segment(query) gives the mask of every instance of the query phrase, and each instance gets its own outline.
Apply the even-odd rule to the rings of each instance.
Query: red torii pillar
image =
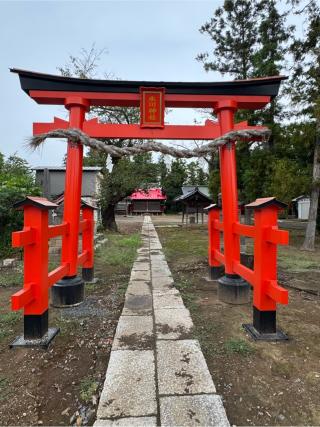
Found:
[[[65,183],[64,204],[63,222],[70,224],[69,233],[63,237],[62,246],[62,262],[69,264],[69,274],[57,282],[51,289],[52,305],[58,307],[70,306],[79,304],[84,301],[84,281],[77,274],[78,245],[79,237],[80,210],[81,200],[82,176],[83,150],[83,145],[69,141],[68,142]],[[69,111],[69,128],[75,128],[82,129],[85,118],[85,114],[89,107],[89,101],[80,97],[74,96],[66,99],[65,106]]]
[[[249,302],[250,294],[250,287],[248,283],[235,273],[232,263],[240,260],[240,243],[239,236],[233,232],[233,224],[238,222],[238,197],[237,182],[236,161],[235,142],[232,141],[219,148],[221,185],[222,199],[222,208],[224,231],[225,276],[219,279],[218,284],[218,295],[220,300],[234,304],[244,304]],[[234,115],[237,108],[237,102],[231,99],[219,102],[215,108],[218,118],[220,126],[221,135],[229,132],[234,129]]]

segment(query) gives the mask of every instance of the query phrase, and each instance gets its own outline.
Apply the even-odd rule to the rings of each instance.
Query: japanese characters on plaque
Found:
[[[165,88],[141,87],[140,90],[140,127],[145,128],[164,128],[164,120],[165,104],[164,100]]]

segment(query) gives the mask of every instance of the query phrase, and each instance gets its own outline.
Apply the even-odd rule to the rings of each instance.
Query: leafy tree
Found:
[[[171,164],[171,168],[167,175],[163,180],[162,185],[165,191],[167,196],[167,200],[166,205],[167,203],[168,210],[175,211],[177,210],[177,206],[173,201],[174,198],[181,194],[181,188],[185,182],[187,178],[187,174],[186,165],[185,161],[180,159],[174,159]]]
[[[302,39],[297,39],[292,43],[291,50],[294,61],[294,66],[292,76],[290,83],[290,93],[292,102],[297,109],[296,111],[300,118],[304,116],[306,121],[310,122],[314,128],[314,147],[311,198],[309,217],[304,241],[302,249],[307,250],[314,250],[316,230],[317,213],[319,201],[320,179],[320,8],[317,0],[308,0],[307,2],[293,1],[303,8],[297,13],[304,16],[305,20],[306,29]]]
[[[198,160],[196,161],[192,161],[187,163],[186,166],[186,170],[187,176],[185,184],[194,185],[207,185],[208,180],[208,176],[207,174],[200,165]]]
[[[276,0],[260,0],[257,4],[257,14],[259,18],[259,22],[257,36],[257,47],[253,57],[253,77],[279,76],[284,68],[286,55],[288,48],[288,44],[293,31],[293,27],[288,25],[286,20],[288,12],[280,13],[278,9]],[[279,126],[279,120],[283,118],[283,103],[280,102],[283,84],[280,88],[280,92],[279,96],[274,98],[263,110],[252,112],[251,121],[256,124],[263,124],[269,127],[272,132],[271,136],[267,142],[266,147],[273,150],[274,142],[278,140]]]
[[[196,59],[202,62],[206,71],[219,71],[222,75],[229,74],[236,78],[245,79],[253,75],[253,60],[257,38],[257,25],[256,14],[257,8],[255,0],[225,0],[223,6],[218,8],[214,12],[213,17],[200,28],[200,32],[209,36],[213,42],[212,58],[208,52],[200,53]]]
[[[20,229],[23,225],[23,215],[21,211],[17,211],[13,208],[13,204],[29,195],[36,195],[40,194],[39,189],[35,184],[34,177],[27,162],[23,159],[15,155],[9,156],[6,160],[0,152],[0,240],[0,256],[6,256],[12,252],[11,245],[11,234],[12,232]]]
[[[203,63],[206,71],[218,71],[223,75],[227,74],[237,79],[243,79],[275,75],[279,75],[284,67],[286,51],[292,29],[286,22],[287,13],[280,13],[275,0],[226,0],[222,6],[216,9],[211,20],[201,27],[200,32],[209,35],[213,43],[212,58],[208,52],[198,55],[197,59]],[[281,168],[282,163],[277,161],[279,152],[279,159],[287,156],[286,150],[289,146],[288,140],[284,141],[283,134],[285,129],[279,124],[282,117],[282,107],[277,98],[261,111],[237,111],[236,120],[249,120],[250,124],[264,124],[270,127],[272,131],[272,136],[268,142],[255,143],[239,142],[236,147],[239,196],[240,200],[247,203],[262,195],[268,195],[268,191],[275,191],[275,182],[281,171],[283,176],[286,172],[290,175],[291,167],[287,172]],[[220,189],[220,180],[217,161],[211,161],[209,187],[215,200]],[[305,186],[305,177],[302,177],[303,185],[292,187],[296,189]],[[300,170],[299,164],[294,163],[295,170]],[[276,143],[281,141],[281,146],[278,151]],[[284,180],[285,184],[291,180]],[[288,190],[287,195],[292,193]]]

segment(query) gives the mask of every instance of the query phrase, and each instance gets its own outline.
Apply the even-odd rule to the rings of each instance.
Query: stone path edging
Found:
[[[158,236],[150,217],[145,216],[142,228],[142,246],[138,251],[137,258],[132,269],[130,281],[126,294],[124,308],[117,327],[103,389],[98,408],[95,426],[230,426],[220,397],[217,393],[198,341],[192,338],[193,323],[189,312],[185,307],[179,292],[174,286],[174,282],[163,252]]]

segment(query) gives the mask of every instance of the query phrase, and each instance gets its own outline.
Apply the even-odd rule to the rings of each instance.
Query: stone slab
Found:
[[[166,267],[168,267],[168,264],[165,258],[160,255],[151,255],[150,257],[153,268]]]
[[[121,316],[118,323],[113,343],[112,350],[148,350],[154,348],[153,329],[153,320],[151,316]]]
[[[152,290],[153,295],[159,295],[157,294],[166,295],[180,295],[180,292],[174,287],[166,287],[162,288],[157,288]]]
[[[151,262],[154,266],[156,264],[154,263],[161,262],[166,262],[165,260],[165,256],[161,254],[157,254],[159,255],[152,255],[150,256]]]
[[[145,262],[135,261],[132,268],[136,271],[148,271],[150,270],[150,266],[149,262]]]
[[[169,269],[164,269],[164,268],[162,269],[152,269],[152,278],[155,279],[159,277],[171,277],[171,273]]]
[[[151,295],[139,295],[131,294],[127,293],[123,310],[122,315],[136,316],[147,315],[152,315],[152,299]]]
[[[164,277],[166,276],[164,276],[160,277],[152,278],[152,287],[154,290],[159,289],[169,288],[173,288],[173,286],[174,282],[172,277],[170,276]]]
[[[163,292],[157,292],[153,293],[153,300],[154,308],[155,310],[159,309],[174,308],[185,308],[183,302],[183,301],[179,293],[177,291],[175,292],[169,292],[171,293]]]
[[[131,274],[130,281],[135,280],[150,281],[150,270],[146,271],[140,271],[132,269]]]
[[[210,426],[227,427],[230,425],[228,421],[220,395],[210,395],[177,396],[162,397],[160,400],[160,408],[161,426],[186,426],[190,427],[197,426]]]
[[[148,282],[138,281],[130,281],[128,286],[126,295],[130,294],[135,295],[151,295],[151,288]]]
[[[152,427],[156,427],[157,425],[157,421],[156,417],[132,417],[128,418],[121,418],[114,420],[103,419],[99,419],[95,422],[93,426],[96,427],[114,427],[118,426],[125,427],[148,427],[146,426]]]
[[[170,308],[160,309],[154,310],[155,316],[156,331],[156,335],[157,339],[173,340],[191,338],[193,323],[188,310],[183,306],[183,308]]]
[[[130,350],[120,350],[111,352],[106,378],[101,396],[97,413],[97,418],[109,418],[147,416],[155,416],[157,412],[156,396],[154,356],[153,351],[149,350],[132,351]]]
[[[161,244],[150,244],[150,250],[152,251],[161,250],[162,248]]]
[[[143,247],[139,248],[137,251],[137,254],[140,254],[145,255],[143,254],[149,255],[149,248],[141,248]]]
[[[160,395],[176,395],[199,394],[206,393],[211,394],[216,392],[211,376],[197,340],[189,340],[169,341],[157,341],[158,386]]]

